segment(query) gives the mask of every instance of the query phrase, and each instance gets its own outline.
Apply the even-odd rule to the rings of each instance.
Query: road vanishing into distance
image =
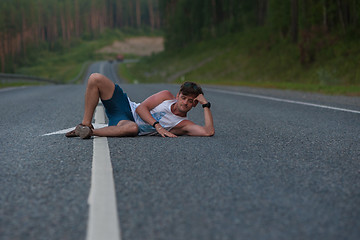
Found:
[[[174,240],[293,239],[360,239],[360,97],[329,96],[289,91],[219,86],[203,86],[206,98],[211,102],[216,132],[214,137],[193,137],[163,138],[155,136],[124,138],[93,138],[87,141],[76,138],[66,138],[63,133],[81,122],[83,113],[85,84],[79,85],[54,85],[0,89],[1,132],[0,137],[0,240],[27,239],[41,240],[72,239]],[[140,102],[150,95],[166,88],[176,95],[179,86],[171,84],[126,84],[114,74],[114,63],[98,62],[90,67],[89,72],[103,73],[119,84],[133,101]],[[203,111],[200,106],[189,112],[189,118],[199,124],[203,124]],[[99,103],[94,121],[103,125],[102,107]]]

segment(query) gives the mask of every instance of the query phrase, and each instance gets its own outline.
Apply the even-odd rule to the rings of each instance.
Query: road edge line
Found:
[[[302,105],[315,107],[333,110],[347,112],[353,113],[360,114],[360,111],[349,109],[335,107],[324,105],[311,103],[299,101],[292,100],[279,98],[272,97],[254,94],[245,93],[239,92],[235,92],[226,90],[216,89],[207,89],[207,91],[211,91],[213,92],[229,94],[241,96],[257,98],[275,101],[289,103]]]

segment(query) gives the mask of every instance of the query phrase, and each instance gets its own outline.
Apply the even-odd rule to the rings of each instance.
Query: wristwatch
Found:
[[[203,108],[206,108],[204,107],[210,108],[211,107],[211,103],[210,102],[206,102],[208,103],[202,105]]]

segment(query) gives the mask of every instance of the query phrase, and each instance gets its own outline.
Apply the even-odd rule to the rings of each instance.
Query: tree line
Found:
[[[53,50],[60,44],[70,42],[75,38],[85,37],[94,38],[104,31],[107,28],[143,28],[160,29],[161,23],[158,0],[0,0],[0,68],[1,72],[11,72],[15,70],[17,64],[27,57],[29,50],[44,47]]]
[[[360,0],[195,0],[0,0],[0,72],[11,72],[15,70],[17,64],[27,57],[29,50],[45,47],[51,50],[56,49],[59,44],[70,43],[73,39],[82,37],[95,38],[107,28],[139,28],[148,27],[152,29],[161,29],[165,32],[166,48],[182,48],[190,43],[220,36],[230,33],[241,32],[249,29],[262,27],[271,36],[277,36],[290,41],[299,46],[301,63],[306,64],[314,61],[316,51],[332,43],[336,37],[359,37],[360,17]]]
[[[162,14],[166,39],[166,48],[180,48],[192,42],[220,36],[228,33],[239,32],[249,29],[261,27],[272,36],[278,36],[293,42],[299,46],[301,63],[305,64],[313,61],[316,50],[330,44],[338,36],[342,36],[359,37],[360,17],[360,0],[204,0],[200,1],[188,0],[160,0],[160,10]]]

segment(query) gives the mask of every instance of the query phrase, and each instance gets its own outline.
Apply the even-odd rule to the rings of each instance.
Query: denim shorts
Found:
[[[134,121],[133,115],[130,106],[128,99],[127,94],[123,92],[119,85],[115,84],[115,89],[112,98],[108,100],[102,100],[103,106],[104,104],[106,114],[109,120],[109,126],[116,126],[120,120],[127,120]]]

